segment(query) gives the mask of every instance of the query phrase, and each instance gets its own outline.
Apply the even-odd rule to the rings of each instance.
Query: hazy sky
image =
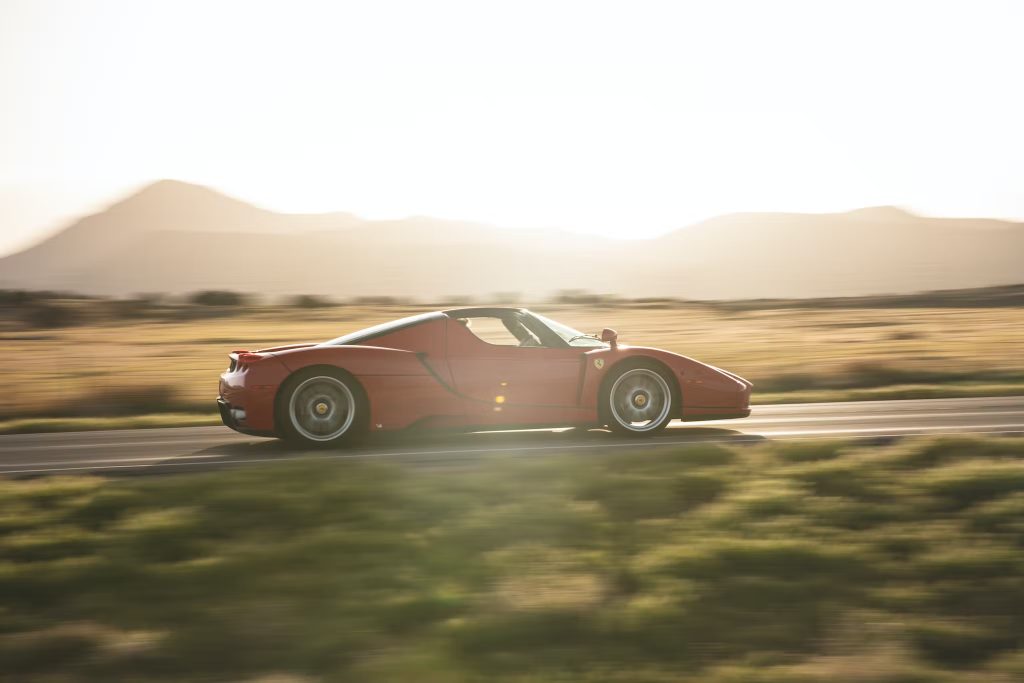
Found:
[[[462,1],[344,2],[0,0],[0,252],[17,247],[75,213],[94,210],[147,181],[168,177],[206,184],[272,209],[288,211],[349,210],[372,218],[420,214],[521,226],[555,226],[616,236],[656,234],[718,213],[743,210],[837,211],[865,205],[897,204],[930,214],[1024,217],[1024,3],[967,1],[729,2]]]

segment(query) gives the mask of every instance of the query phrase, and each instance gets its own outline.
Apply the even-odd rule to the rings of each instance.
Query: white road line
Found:
[[[850,415],[758,418],[754,416],[732,420],[708,421],[707,425],[744,425],[752,428],[762,424],[774,424],[816,422],[823,422],[903,420],[914,418],[936,419],[950,417],[961,417],[1023,415],[1024,411],[1015,410],[1011,411],[980,411],[949,413],[906,413],[894,415]],[[198,439],[172,439],[101,442],[79,443],[71,444],[61,443],[42,445],[4,445],[0,442],[0,453],[11,452],[74,450],[82,450],[100,448],[123,448],[168,445],[184,446],[217,443],[221,441],[221,434]],[[706,424],[703,422],[686,422],[675,420],[670,424],[691,427]],[[514,431],[563,431],[565,430],[516,430]]]
[[[1024,417],[1024,410],[1014,410],[1010,411],[980,411],[976,412],[940,413],[933,412],[923,413],[907,413],[883,415],[845,415],[802,417],[771,417],[759,418],[755,416],[734,419],[709,422],[709,424],[766,424],[800,422],[861,421],[867,422],[888,420],[927,419],[933,419],[957,417],[1002,416],[1012,415]],[[696,422],[673,421],[671,424],[692,425]]]
[[[854,401],[802,403],[783,403],[759,404],[755,402],[752,406],[757,411],[798,409],[803,410],[834,409],[852,409],[865,410],[873,408],[883,408],[895,407],[911,409],[921,406],[938,407],[960,404],[983,405],[1024,405],[1024,396],[1018,395],[1003,396],[915,399],[897,399]]]
[[[650,447],[689,444],[713,440],[713,439],[671,442],[618,442],[614,443],[537,446],[517,446],[474,449],[457,449],[430,451],[404,451],[353,453],[341,453],[314,455],[306,454],[296,457],[283,456],[274,458],[247,458],[236,460],[207,461],[198,463],[182,462],[188,458],[170,458],[159,466],[211,465],[218,464],[228,465],[272,462],[279,463],[293,461],[314,460],[361,459],[397,457],[451,455],[458,455],[462,456],[509,452],[530,452],[560,450],[565,451],[588,449],[618,447]],[[120,469],[136,467],[132,465],[109,465],[95,468],[77,466],[73,467],[48,469],[42,468],[36,469],[0,470],[0,474],[87,470]],[[747,436],[747,440],[756,441],[761,439],[756,435],[741,435],[728,440],[735,441]],[[26,463],[29,467],[35,463]]]
[[[763,433],[769,435],[783,436],[788,435],[831,434],[838,435],[877,432],[880,428],[890,432],[930,432],[950,430],[958,431],[1001,430],[1015,431],[1019,429],[1024,429],[1024,423],[1012,423],[1008,424],[974,425],[944,425],[899,427],[893,426],[857,428],[852,428],[809,430],[783,431],[775,432],[768,431]]]
[[[287,456],[192,462],[193,456],[171,457],[155,467],[192,467],[222,465],[227,466],[269,463],[296,462],[314,460],[350,460],[397,457],[462,456],[516,452],[572,451],[577,450],[622,447],[633,449],[685,445],[714,442],[759,442],[764,440],[759,434],[740,434],[679,441],[631,441],[594,444],[565,444],[545,446],[516,446],[472,449],[452,449],[429,451],[400,451],[357,453],[338,453],[315,455],[306,454],[296,457]],[[77,461],[73,467],[40,468],[37,463],[24,463],[30,469],[0,470],[0,475],[13,474],[38,474],[56,472],[95,471],[127,469],[136,469],[139,465],[105,465],[97,467],[81,466]],[[1024,434],[1024,424],[992,425],[989,434]],[[884,433],[870,433],[877,430],[857,430],[865,434],[850,434],[851,439],[902,437],[910,428],[901,428],[902,434]],[[822,433],[810,431],[774,434],[782,440],[805,440],[817,438]],[[940,429],[947,430],[964,429],[964,427],[927,428],[918,434],[924,435]],[[23,465],[15,464],[5,467],[19,467]],[[1013,429],[996,429],[1002,427],[1012,427]],[[213,454],[204,457],[219,457]],[[838,431],[840,435],[848,432]]]

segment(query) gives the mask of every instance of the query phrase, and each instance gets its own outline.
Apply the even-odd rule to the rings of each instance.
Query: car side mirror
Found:
[[[617,333],[614,329],[608,328],[604,328],[601,333],[600,337],[601,341],[610,344],[611,348],[613,349],[617,348]]]

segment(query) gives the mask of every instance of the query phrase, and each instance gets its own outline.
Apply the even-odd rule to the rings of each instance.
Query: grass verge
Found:
[[[473,681],[746,682],[1019,681],[1024,668],[1024,440],[963,437],[907,441],[881,449],[834,442],[781,443],[742,448],[705,444],[669,451],[489,460],[482,466],[414,469],[347,461],[311,461],[151,479],[52,478],[0,483],[0,681]]]
[[[24,418],[0,421],[0,434],[38,433],[153,428],[203,426],[217,425],[222,423],[217,414],[184,413],[159,413],[142,415],[103,417],[52,417]]]
[[[981,384],[963,383],[965,384],[939,385],[915,384],[886,386],[856,389],[822,389],[800,390],[785,392],[759,393],[755,391],[754,398],[756,404],[813,403],[949,398],[1001,397],[1006,396],[1024,396],[1024,383],[985,383]]]

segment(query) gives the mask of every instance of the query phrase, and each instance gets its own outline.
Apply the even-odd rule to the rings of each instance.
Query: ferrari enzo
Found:
[[[414,427],[478,429],[555,426],[605,426],[623,434],[650,435],[661,431],[674,418],[691,421],[748,417],[752,383],[734,374],[680,355],[653,348],[618,345],[616,331],[605,328],[600,335],[589,335],[522,308],[465,308],[416,315],[344,335],[329,341],[229,353],[230,365],[220,378],[218,405],[224,425],[247,434],[281,437],[309,445],[341,444],[365,433]]]

